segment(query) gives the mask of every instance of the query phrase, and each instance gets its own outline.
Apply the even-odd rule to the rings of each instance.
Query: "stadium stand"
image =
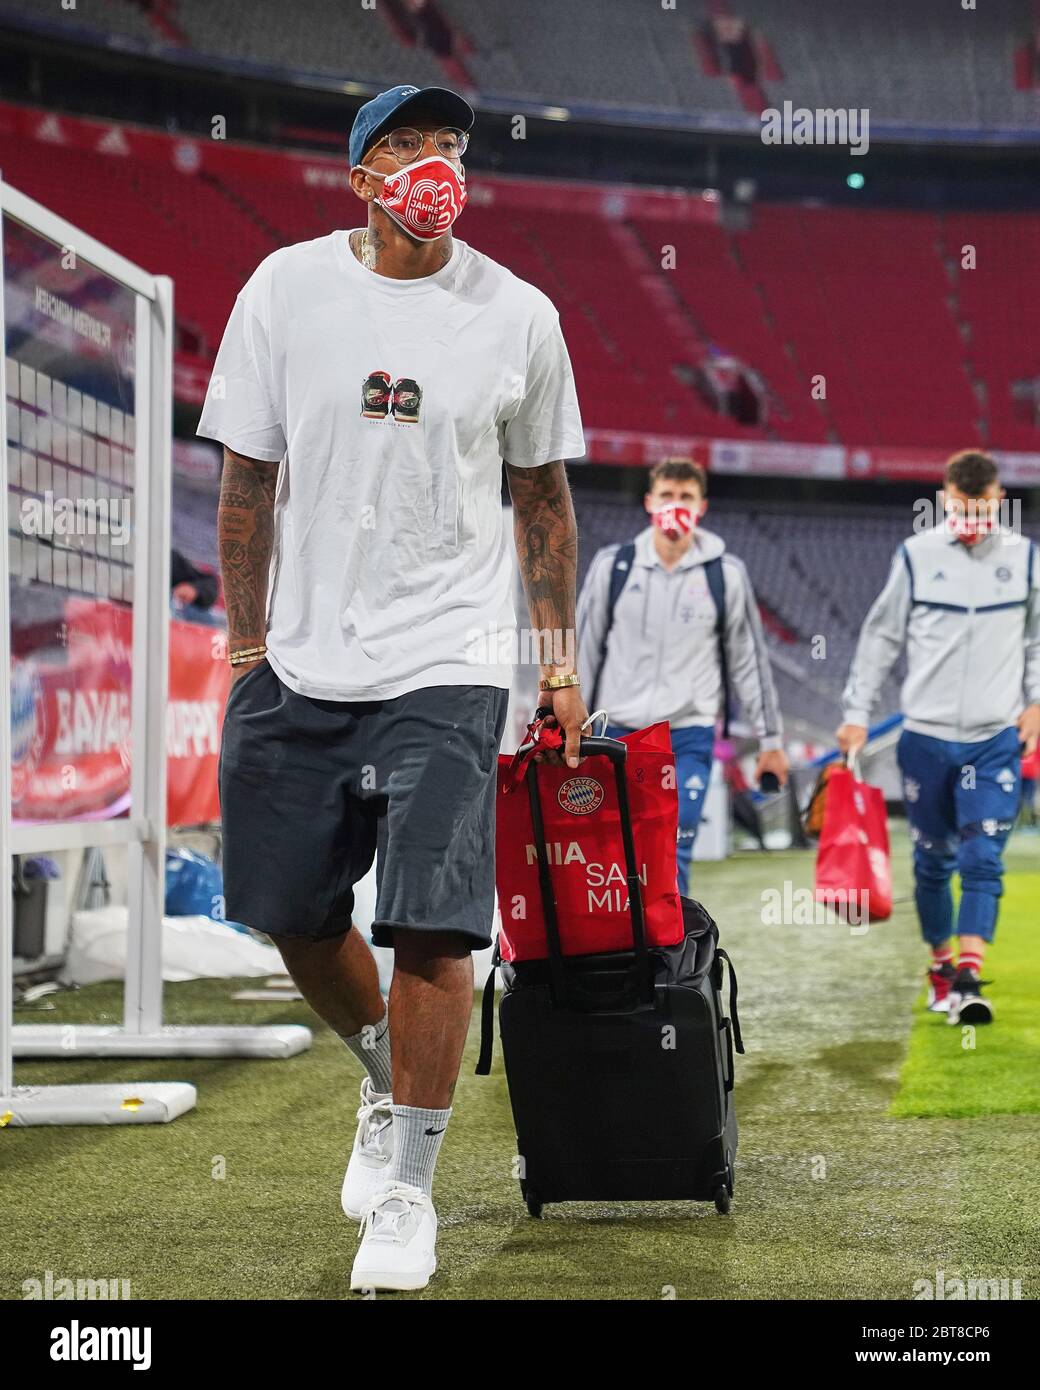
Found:
[[[764,309],[807,379],[821,373],[826,379],[826,401],[821,403],[835,438],[887,444],[942,445],[952,437],[976,438],[980,414],[966,369],[963,344],[947,302],[951,292],[939,247],[940,227],[936,217],[928,213],[759,206],[749,230],[734,237],[734,247],[749,280],[759,288]],[[926,395],[921,365],[927,361],[937,370],[929,371]]]
[[[994,214],[983,217],[952,212],[943,219],[940,231],[946,263],[951,267],[959,321],[963,325],[965,366],[989,420],[992,435],[1013,449],[1036,449],[1040,376],[1035,327],[1035,297],[1025,289],[1034,282],[1040,258],[1040,224],[1036,217]],[[976,260],[974,269],[960,268],[970,248]],[[1015,414],[1016,383],[1021,383],[1022,413]]]
[[[134,0],[95,0],[89,12],[76,15],[77,21],[87,27],[95,29],[104,34],[117,34],[146,43],[155,43],[161,39],[161,33],[150,20],[145,8]],[[14,6],[6,6],[14,18],[18,15]]]
[[[598,429],[750,440],[947,449],[974,443],[1033,452],[1040,444],[1036,403],[1040,358],[1026,294],[1040,251],[1040,228],[1029,214],[909,212],[758,203],[741,231],[717,223],[616,216],[607,208],[520,210],[475,195],[466,213],[462,236],[544,290],[559,305],[588,425]],[[93,148],[69,148],[47,136],[45,149],[0,123],[0,164],[8,181],[97,235],[107,234],[118,250],[176,279],[180,354],[208,365],[236,293],[260,261],[273,249],[353,222],[350,195],[340,186],[300,181],[274,195],[262,161],[286,159],[275,150],[247,169],[178,168],[175,141],[167,136],[163,159],[129,159],[118,126],[99,126]],[[762,381],[767,400],[765,421],[745,425],[720,415],[695,385],[694,370],[714,349],[734,356]],[[674,269],[662,270],[662,249],[674,247]],[[966,248],[974,248],[975,268],[962,268]]]
[[[463,237],[544,290],[560,308],[589,425],[618,430],[867,446],[953,447],[968,438],[1002,449],[1037,449],[1036,387],[1040,372],[1026,294],[1040,248],[1036,219],[1024,214],[948,214],[757,204],[745,229],[730,231],[710,222],[670,221],[541,207],[535,215],[473,197]],[[48,142],[45,150],[14,133],[0,133],[0,157],[7,180],[96,234],[108,232],[116,249],[175,278],[178,288],[179,349],[208,363],[235,295],[261,259],[277,247],[350,224],[353,212],[346,190],[298,183],[287,197],[260,171],[182,172],[173,161],[129,159],[115,127],[90,151]],[[762,424],[740,424],[719,415],[691,382],[691,370],[714,348],[733,354],[765,384],[768,411]],[[662,250],[674,246],[674,269],[662,272]],[[961,268],[966,247],[975,247],[976,268]]]
[[[887,121],[971,127],[1035,122],[1037,101],[1033,93],[1015,90],[1015,49],[1029,35],[1035,33],[1037,17],[1030,0],[1011,0],[966,11],[958,7],[960,23],[950,23],[950,9],[944,0],[914,0],[914,4],[885,6],[883,22],[878,11],[855,0],[785,0],[781,10],[773,0],[734,0],[731,6],[771,40],[784,79],[767,85],[766,94],[774,105],[785,98],[807,107],[863,107]]]
[[[649,7],[638,26],[632,24],[631,6],[614,0],[597,6],[595,23],[581,7],[556,6],[552,0],[536,0],[523,6],[488,6],[479,0],[445,0],[445,8],[482,39],[468,63],[480,89],[498,96],[532,98],[552,102],[588,102],[616,105],[623,91],[626,105],[657,109],[697,109],[739,112],[740,104],[729,85],[705,74],[697,61],[694,40],[698,22],[704,23],[707,6],[698,5],[685,15]],[[575,64],[573,54],[582,53],[582,63]]]
[[[117,34],[150,49],[187,48],[210,57],[370,83],[456,83],[493,99],[622,107],[633,112],[697,112],[701,121],[727,123],[785,99],[809,107],[868,107],[873,122],[969,128],[1032,125],[1038,112],[1034,77],[1037,17],[1032,0],[1003,0],[956,12],[960,23],[951,23],[949,0],[914,0],[913,6],[886,5],[884,15],[857,0],[728,0],[728,4],[697,0],[671,10],[651,5],[633,25],[631,0],[597,0],[594,23],[582,6],[560,6],[553,0],[528,0],[521,6],[470,0],[429,0],[422,6],[387,0],[370,9],[324,0],[254,0],[215,4],[210,0],[95,0],[75,21],[109,40]],[[15,24],[32,22],[23,9],[5,0],[0,13]]]
[[[334,73],[356,80],[385,81],[405,64],[408,80],[420,85],[442,85],[447,73],[432,53],[414,44],[404,47],[402,33],[390,23],[390,0],[366,11],[359,5],[328,4],[328,0],[294,0],[293,4],[214,5],[210,0],[178,0],[176,14],[191,46],[206,54],[229,55],[285,68]]]

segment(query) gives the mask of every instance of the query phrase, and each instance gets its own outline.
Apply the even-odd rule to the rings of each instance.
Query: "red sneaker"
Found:
[[[927,1007],[930,1012],[947,1013],[949,1009],[949,998],[951,989],[957,973],[955,968],[951,962],[944,962],[940,965],[932,968],[927,972],[929,985]]]

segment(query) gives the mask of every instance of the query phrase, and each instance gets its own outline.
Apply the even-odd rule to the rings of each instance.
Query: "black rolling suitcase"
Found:
[[[720,1213],[728,1212],[733,1191],[737,1128],[733,1099],[733,1051],[743,1052],[736,1009],[737,981],[729,962],[729,1014],[722,1004],[723,960],[716,924],[698,902],[682,898],[685,938],[676,946],[647,948],[625,774],[626,745],[611,739],[582,739],[582,755],[606,754],[614,762],[633,932],[632,952],[565,958],[560,947],[559,924],[542,824],[535,763],[528,764],[527,776],[549,952],[547,960],[502,964],[504,987],[498,1018],[521,1165],[521,1191],[531,1216],[539,1216],[546,1202],[687,1199],[714,1202]],[[494,1005],[494,969],[483,999],[480,1075],[490,1071]]]

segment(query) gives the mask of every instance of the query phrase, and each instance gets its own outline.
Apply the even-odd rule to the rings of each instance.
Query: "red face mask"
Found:
[[[969,516],[959,509],[947,513],[947,525],[960,542],[972,547],[994,531],[995,525],[993,518],[980,512]]]
[[[697,523],[696,514],[687,506],[673,503],[664,505],[651,513],[652,523],[670,540],[675,541],[691,534]]]
[[[437,155],[406,166],[396,173],[384,175],[370,169],[364,171],[383,179],[382,193],[376,201],[398,225],[412,237],[424,241],[436,240],[449,230],[465,206],[467,199],[464,171]]]

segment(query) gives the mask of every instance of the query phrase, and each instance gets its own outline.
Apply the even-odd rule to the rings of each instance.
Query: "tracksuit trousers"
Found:
[[[950,881],[955,868],[961,876],[961,894],[956,926],[957,935],[976,935],[987,941],[993,940],[1002,890],[1004,847],[1016,816],[1020,797],[1020,753],[1017,729],[1011,727],[983,742],[953,742],[910,731],[902,732],[897,751],[912,841],[916,904],[923,936],[930,945],[937,945],[954,934],[954,913]]]

